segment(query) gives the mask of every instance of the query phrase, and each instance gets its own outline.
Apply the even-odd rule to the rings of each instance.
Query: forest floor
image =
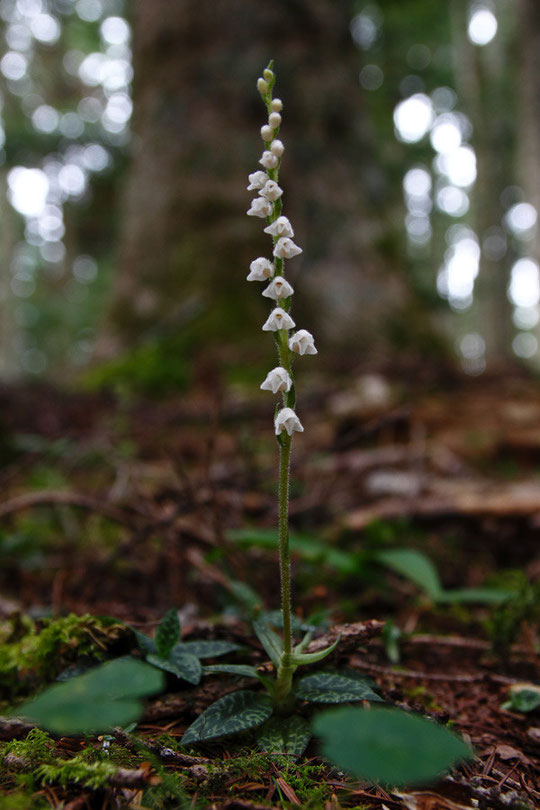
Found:
[[[44,737],[24,744],[28,729],[0,719],[0,810],[209,807],[236,810],[264,808],[386,808],[390,810],[527,809],[540,808],[540,708],[510,700],[518,684],[539,685],[540,551],[540,383],[526,378],[455,380],[444,389],[421,390],[374,375],[362,375],[330,391],[323,384],[302,395],[301,412],[305,433],[295,439],[291,512],[295,612],[304,619],[318,617],[324,635],[335,638],[337,625],[349,625],[330,662],[371,677],[384,701],[452,725],[474,748],[476,757],[430,785],[397,790],[361,783],[325,763],[312,740],[304,757],[285,759],[251,751],[248,738],[227,738],[186,751],[178,743],[186,728],[211,701],[249,682],[214,674],[195,687],[170,676],[165,694],[149,701],[134,736],[118,732],[110,738]],[[245,651],[235,660],[260,665],[266,659],[247,619],[256,601],[269,610],[278,608],[279,590],[275,544],[276,446],[268,397],[249,397],[240,388],[209,394],[202,384],[199,390],[158,401],[60,391],[43,386],[0,388],[0,713],[71,666],[138,650],[133,635],[121,622],[151,635],[167,609],[178,608],[184,639],[225,639],[241,644]],[[119,767],[107,770],[101,782],[61,767],[84,752]],[[24,659],[25,642],[64,620],[50,649]],[[59,764],[56,777],[37,768],[45,762]],[[395,550],[419,552],[406,565]]]

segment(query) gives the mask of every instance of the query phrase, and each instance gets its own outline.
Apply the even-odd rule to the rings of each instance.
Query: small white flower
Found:
[[[256,216],[261,218],[265,218],[273,213],[273,204],[268,200],[263,197],[259,197],[252,200],[250,209],[246,212],[248,216]]]
[[[264,331],[278,331],[282,329],[289,329],[294,327],[295,323],[285,310],[277,306],[270,314],[262,329]]]
[[[262,257],[260,257],[251,262],[250,267],[250,272],[247,277],[247,281],[264,281],[272,277],[274,270],[274,264],[267,259]]]
[[[266,142],[270,142],[272,140],[273,132],[273,128],[269,125],[268,124],[261,127],[261,135],[262,139]]]
[[[268,179],[266,172],[261,171],[257,171],[248,175],[249,183],[247,190],[258,190],[264,186]]]
[[[285,258],[289,259],[302,253],[302,249],[295,244],[289,237],[281,237],[276,244],[273,253],[273,255],[279,258]]]
[[[270,298],[276,301],[281,298],[286,298],[293,294],[294,290],[287,280],[281,276],[276,276],[261,294],[264,296]]]
[[[285,430],[290,437],[294,431],[303,432],[304,429],[299,419],[292,408],[281,408],[278,412],[275,418],[275,434],[278,435]]]
[[[277,367],[270,371],[263,382],[259,387],[263,390],[268,390],[275,394],[283,391],[288,392],[292,385],[292,380],[286,369],[282,367]]]
[[[268,124],[273,129],[277,129],[281,125],[282,119],[281,115],[276,110],[270,114]]]
[[[263,154],[259,162],[261,165],[267,169],[273,169],[277,167],[278,163],[278,158],[271,151],[267,150],[263,152]]]
[[[276,157],[280,158],[283,154],[285,150],[284,144],[281,140],[277,139],[271,141],[270,150]]]
[[[280,112],[282,110],[283,106],[282,100],[278,98],[274,98],[271,103],[271,107],[272,111],[276,112]]]
[[[294,232],[292,226],[289,220],[286,216],[280,216],[272,223],[265,228],[264,227],[264,232],[276,237],[294,237]]]
[[[314,339],[312,334],[305,329],[301,329],[294,334],[289,338],[288,345],[290,350],[301,355],[307,354],[312,355],[317,354],[317,350],[314,344]]]
[[[283,195],[283,191],[275,181],[271,180],[267,180],[263,188],[259,189],[259,194],[263,197],[270,201],[274,201],[278,199]]]
[[[257,88],[260,94],[264,95],[268,92],[269,88],[267,81],[262,77],[260,77],[257,81]]]

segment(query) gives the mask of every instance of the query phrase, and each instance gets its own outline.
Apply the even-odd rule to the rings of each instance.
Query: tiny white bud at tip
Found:
[[[277,112],[272,112],[269,117],[269,125],[274,129],[278,128],[281,124],[282,120],[281,115]]]
[[[276,139],[271,142],[270,150],[277,158],[281,157],[285,150],[284,145],[280,139]]]
[[[263,75],[264,79],[268,82],[272,81],[274,77],[274,75],[273,71],[268,68],[263,71]]]
[[[270,142],[272,139],[273,134],[273,130],[271,126],[267,125],[263,125],[260,130],[262,139],[266,142]]]
[[[264,78],[260,77],[257,82],[257,88],[260,94],[263,95],[267,93],[269,89],[267,81],[266,82]]]
[[[276,112],[280,112],[283,108],[283,104],[280,98],[274,98],[271,103],[271,107],[272,111]]]

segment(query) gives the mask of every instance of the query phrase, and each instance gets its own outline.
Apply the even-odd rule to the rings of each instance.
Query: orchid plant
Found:
[[[267,121],[260,130],[265,149],[259,162],[263,169],[249,175],[248,190],[257,192],[246,214],[265,220],[264,232],[272,238],[272,258],[260,257],[251,262],[247,280],[266,283],[261,295],[273,301],[273,307],[261,330],[273,333],[279,364],[269,372],[260,387],[279,397],[274,416],[274,429],[279,447],[279,559],[281,590],[280,620],[272,622],[268,613],[257,616],[253,628],[271,662],[259,668],[244,664],[217,663],[204,665],[200,659],[215,658],[236,648],[225,642],[181,642],[177,611],[169,611],[163,619],[153,640],[137,632],[138,641],[153,669],[140,662],[119,663],[115,670],[108,664],[66,684],[53,687],[36,701],[18,709],[21,714],[56,730],[96,731],[137,716],[141,711],[138,702],[121,700],[128,693],[124,681],[125,666],[135,673],[130,695],[149,694],[159,688],[155,667],[196,686],[201,676],[222,673],[258,680],[265,691],[244,689],[227,694],[212,704],[188,727],[181,740],[182,745],[196,744],[245,731],[252,731],[261,751],[301,756],[314,732],[321,740],[324,754],[339,767],[359,777],[395,785],[426,781],[456,762],[470,756],[470,750],[458,736],[427,719],[393,709],[371,707],[372,703],[381,702],[371,683],[354,672],[318,671],[295,678],[298,667],[314,664],[327,657],[339,643],[339,638],[326,649],[308,652],[313,628],[302,624],[292,613],[288,507],[291,451],[294,433],[305,430],[297,414],[293,366],[297,355],[317,355],[313,337],[306,329],[298,329],[290,313],[294,289],[285,276],[285,262],[303,253],[294,240],[294,230],[288,218],[283,215],[283,193],[278,181],[285,146],[278,136],[282,121],[283,103],[273,96],[275,77],[271,61],[256,85],[267,110]],[[339,704],[363,701],[363,708],[346,707],[318,713],[310,723],[309,704]],[[106,710],[99,711],[95,695],[107,694]],[[305,633],[298,643],[293,642],[298,631]]]

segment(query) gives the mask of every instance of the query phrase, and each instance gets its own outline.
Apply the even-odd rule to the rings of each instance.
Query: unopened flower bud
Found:
[[[281,197],[283,193],[283,191],[275,181],[271,180],[267,180],[263,188],[259,189],[259,194],[266,199],[271,201],[275,201]]]
[[[276,301],[288,297],[294,293],[294,289],[286,279],[281,276],[276,276],[264,290],[262,296],[270,298]]]
[[[286,369],[282,367],[277,367],[270,371],[263,382],[259,387],[263,390],[268,390],[275,394],[282,392],[288,392],[292,385],[292,380]]]
[[[294,327],[295,323],[285,310],[277,306],[270,314],[262,329],[264,331],[278,331],[282,329],[289,329]]]
[[[272,112],[269,117],[269,121],[268,122],[271,128],[274,129],[278,128],[281,124],[282,120],[281,115],[277,112]]]
[[[274,78],[274,74],[272,70],[268,68],[266,68],[263,72],[263,76],[265,81],[267,82],[271,82]]]
[[[270,142],[272,139],[273,134],[273,130],[271,126],[267,124],[267,125],[262,126],[260,131],[262,139],[266,142]]]
[[[268,200],[263,197],[259,197],[252,200],[250,209],[246,212],[248,216],[256,216],[261,218],[265,218],[273,213],[273,204]]]
[[[294,237],[294,232],[292,226],[289,220],[286,216],[280,216],[272,223],[265,228],[264,227],[264,232],[276,237]]]
[[[279,258],[284,258],[289,259],[302,253],[302,249],[298,246],[288,237],[280,237],[274,248],[273,255]]]
[[[268,93],[269,87],[267,81],[262,77],[260,77],[257,81],[257,88],[260,94],[264,95]]]
[[[280,139],[276,139],[271,142],[270,150],[276,157],[280,158],[285,150],[284,145]]]
[[[262,257],[260,257],[251,262],[250,267],[250,272],[247,277],[247,281],[264,281],[271,278],[274,272],[274,264],[267,259]]]
[[[265,150],[259,162],[261,165],[267,169],[273,169],[277,167],[278,163],[278,159],[275,154],[268,150]]]
[[[289,349],[301,355],[307,354],[312,355],[317,354],[317,349],[315,348],[313,335],[305,329],[301,329],[291,336],[288,342]]]
[[[304,429],[299,419],[292,408],[281,408],[278,412],[275,418],[275,432],[277,436],[284,431],[291,437],[294,431],[303,432]]]
[[[283,104],[280,98],[274,98],[271,102],[271,108],[273,112],[280,112],[283,108]]]

